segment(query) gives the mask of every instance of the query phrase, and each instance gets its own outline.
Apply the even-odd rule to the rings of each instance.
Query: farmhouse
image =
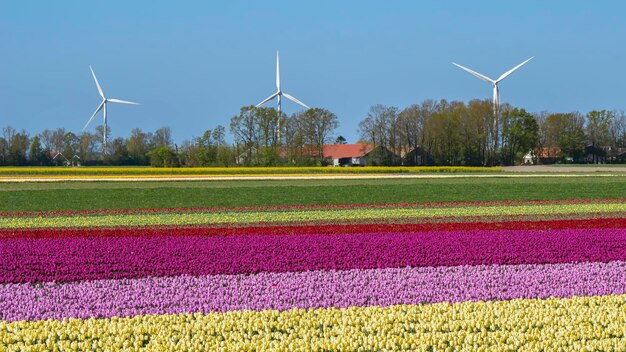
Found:
[[[380,147],[376,149],[373,144],[359,143],[355,144],[323,144],[321,150],[312,145],[307,145],[296,148],[278,147],[275,151],[274,155],[291,163],[295,164],[297,159],[302,160],[308,159],[320,161],[323,158],[323,165],[342,166],[364,166],[367,164],[380,165],[380,155],[388,155],[380,151]],[[239,155],[236,159],[237,164],[246,164],[246,158],[262,158],[266,155],[271,155],[274,149],[268,148],[258,148],[249,151],[249,155],[245,152]],[[323,157],[319,155],[323,152]]]
[[[365,166],[366,163],[365,158],[375,147],[371,144],[366,144],[359,143],[355,144],[325,144],[323,147],[323,154],[328,163],[334,166]]]
[[[534,150],[530,150],[523,158],[523,164],[537,164],[535,163],[544,164],[553,164],[557,162],[561,158],[562,152],[560,147],[550,146],[552,147],[546,147],[538,148]]]

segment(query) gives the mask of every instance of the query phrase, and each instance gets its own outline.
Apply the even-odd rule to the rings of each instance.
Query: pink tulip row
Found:
[[[220,236],[170,236],[103,238],[18,238],[2,240],[0,248],[0,283],[12,283],[133,278],[157,276],[236,274],[267,272],[293,272],[315,270],[338,270],[496,264],[525,264],[626,261],[626,228],[610,228],[605,229],[517,230],[442,231],[346,234],[260,235]]]
[[[72,283],[10,284],[0,286],[0,321],[126,316],[145,314],[186,313],[238,310],[260,310],[270,309],[287,310],[292,308],[343,307],[376,305],[417,304],[441,302],[504,300],[522,298],[568,298],[576,296],[626,294],[626,262],[622,262],[512,265],[491,265],[440,267],[371,269],[356,269],[344,271],[319,271],[200,276],[182,276],[155,278],[85,281]]]

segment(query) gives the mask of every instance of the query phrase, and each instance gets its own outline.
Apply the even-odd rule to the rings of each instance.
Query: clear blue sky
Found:
[[[150,131],[169,124],[176,142],[201,134],[203,130],[221,124],[225,127],[242,106],[257,103],[275,91],[275,52],[280,49],[282,89],[311,106],[327,108],[337,114],[341,123],[338,133],[355,143],[358,123],[366,116],[370,106],[378,103],[402,108],[429,98],[467,101],[474,98],[491,99],[491,86],[451,65],[452,60],[494,78],[530,56],[537,57],[501,83],[501,100],[534,112],[626,108],[626,44],[625,2],[618,1],[291,1],[4,1],[0,2],[0,127],[8,125],[34,133],[59,127],[78,132],[101,101],[87,66],[92,64],[104,90],[110,97],[142,102],[144,106],[111,105],[109,119],[113,136],[128,136],[134,126]],[[299,105],[286,101],[282,109],[289,114],[299,110]]]

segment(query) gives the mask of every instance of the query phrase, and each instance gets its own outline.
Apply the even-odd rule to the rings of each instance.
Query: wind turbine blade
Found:
[[[118,99],[108,99],[109,102],[119,103],[126,104],[136,105],[140,105],[142,104],[138,103],[122,100]]]
[[[106,99],[102,89],[91,66],[89,66],[93,77],[100,95],[104,99]]]
[[[280,91],[280,78],[279,57],[279,53],[277,50],[277,57],[276,55],[277,60],[276,69],[276,86],[278,91]]]
[[[269,101],[276,97],[280,93],[276,92],[278,93],[275,93],[270,96],[255,106],[257,107],[257,108]]]
[[[282,93],[285,97],[302,106],[308,109],[310,109],[311,108],[294,97],[286,93]]]
[[[84,132],[85,130],[96,115],[103,107],[105,103],[105,101],[101,101],[103,102],[101,103],[85,125],[82,130]]]
[[[503,74],[498,78],[496,82],[498,82],[502,80],[518,69],[529,61],[533,59],[535,57],[531,57],[520,64],[516,66],[510,70]]]
[[[479,73],[470,69],[460,65],[453,62],[453,66],[454,65],[477,77],[480,79],[490,83],[495,83],[495,81],[486,76]]]

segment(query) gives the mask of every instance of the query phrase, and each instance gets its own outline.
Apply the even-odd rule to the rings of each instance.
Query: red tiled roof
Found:
[[[357,144],[327,144],[323,146],[323,153],[325,158],[337,159],[342,158],[353,158],[362,157],[369,152],[375,147],[371,144],[363,144],[359,143]]]
[[[561,156],[561,148],[552,146],[553,147],[546,147],[540,148],[534,151],[535,155],[540,158],[557,158]]]
[[[46,154],[48,157],[48,158],[52,159],[56,157],[60,154],[63,155],[59,152],[47,151]]]

